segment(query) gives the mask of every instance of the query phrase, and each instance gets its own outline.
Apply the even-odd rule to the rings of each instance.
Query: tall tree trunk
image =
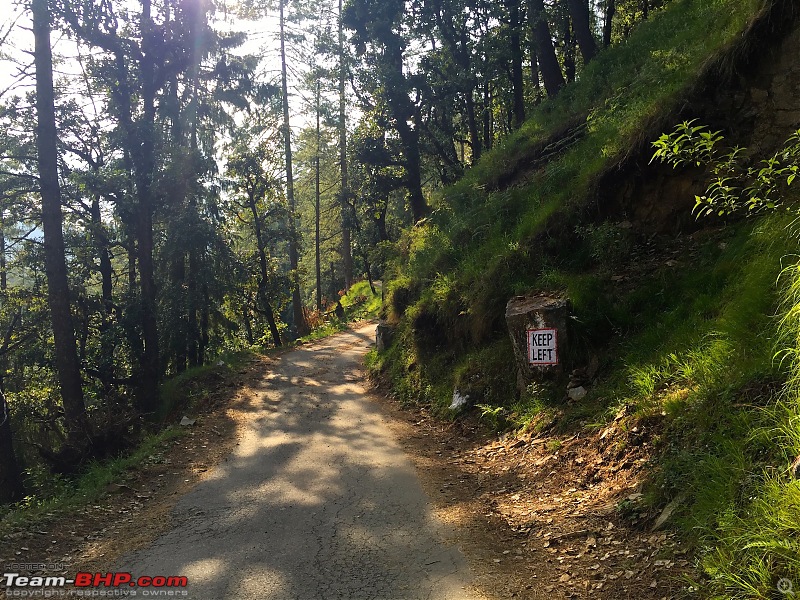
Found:
[[[186,290],[186,241],[190,245],[194,245],[193,224],[192,219],[186,219],[188,196],[193,193],[194,168],[190,160],[187,167],[187,163],[183,163],[180,176],[176,178],[174,191],[171,195],[170,211],[175,217],[167,232],[168,238],[180,240],[172,250],[171,263],[169,273],[172,292],[169,300],[173,305],[171,321],[167,333],[169,341],[169,348],[175,372],[180,373],[187,369],[188,335],[188,316]],[[183,148],[187,141],[182,120],[177,72],[170,78],[169,95],[165,108],[172,123],[171,132],[171,143],[174,148]],[[164,0],[165,22],[169,23],[171,9],[170,0]],[[178,233],[175,228],[186,230]]]
[[[5,379],[8,369],[8,355],[7,350],[12,340],[12,335],[17,324],[21,318],[21,314],[18,310],[6,334],[0,358],[0,504],[11,503],[22,500],[23,494],[22,471],[15,455],[13,444],[13,436],[10,415],[10,410],[4,395],[5,385]],[[3,260],[5,255],[4,220],[4,214],[0,209],[0,236],[2,236],[2,252]],[[0,289],[4,293],[7,289],[7,281],[5,277],[5,264],[3,264],[2,278],[0,278]]]
[[[511,79],[513,94],[513,115],[512,120],[513,128],[518,128],[524,123],[525,119],[524,85],[523,70],[523,59],[521,41],[520,4],[520,0],[508,0],[507,5],[509,11],[510,29],[511,75]]]
[[[563,52],[564,72],[567,83],[572,83],[575,79],[576,71],[575,54],[576,56],[575,47],[570,18],[566,17],[563,23],[564,27],[563,34]]]
[[[208,346],[210,338],[209,334],[210,322],[210,300],[207,280],[204,278],[201,285],[201,295],[202,305],[200,313],[200,334],[198,350],[198,359],[201,364],[205,364],[205,352]]]
[[[321,274],[320,251],[320,160],[321,146],[320,113],[320,83],[318,80],[316,92],[316,147],[315,174],[315,264],[316,286],[316,302],[317,310],[321,312],[322,308]]]
[[[255,195],[252,190],[248,190],[248,205],[252,214],[259,258],[259,263],[261,274],[258,288],[263,312],[268,323],[274,345],[279,348],[282,344],[280,335],[275,320],[273,310],[267,296],[266,291],[269,274],[266,250],[266,242],[262,232],[260,216],[258,212]]]
[[[611,43],[612,33],[613,18],[616,11],[616,4],[615,0],[606,0],[603,27],[603,47],[609,47]]]
[[[537,105],[540,101],[542,96],[542,92],[540,80],[540,74],[538,60],[536,52],[535,43],[532,41],[529,49],[530,53],[530,70],[531,82],[534,93],[534,101]]]
[[[419,145],[419,127],[412,127],[408,122],[414,120],[415,110],[408,94],[407,83],[403,70],[403,52],[398,36],[393,35],[391,40],[386,43],[385,59],[389,68],[391,81],[385,83],[389,107],[395,122],[395,126],[401,143],[405,173],[405,180],[413,221],[418,222],[428,214],[428,208],[422,189],[421,160]]]
[[[580,49],[584,65],[588,64],[595,56],[597,52],[597,45],[591,30],[589,8],[587,0],[568,0],[568,6],[572,21],[572,25],[575,38]]]
[[[373,296],[377,294],[371,272],[371,267],[368,256],[368,252],[364,252],[363,254],[364,268],[365,274],[367,278],[370,289]]]
[[[546,17],[543,0],[530,0],[530,17],[533,35],[536,45],[539,64],[545,88],[549,96],[554,96],[564,87],[565,83],[552,41],[550,30]]]
[[[348,290],[353,285],[353,263],[351,233],[352,229],[347,150],[346,107],[346,88],[347,70],[345,53],[346,49],[342,16],[343,10],[343,0],[339,0],[338,42],[339,76],[339,121],[338,125],[340,170],[341,178],[340,202],[342,235],[341,250],[345,283],[345,289]]]
[[[56,131],[50,36],[50,17],[47,0],[32,0],[31,5],[35,43],[34,55],[36,71],[37,147],[42,205],[42,220],[44,239],[45,267],[48,284],[48,303],[50,308],[55,349],[55,360],[69,441],[78,447],[85,446],[84,437],[87,427],[79,364],[70,306],[64,239],[62,230],[63,220],[58,172],[57,137]]]
[[[470,164],[476,164],[480,158],[482,153],[482,142],[478,128],[474,94],[474,88],[469,90],[465,97],[466,109],[468,121],[468,129],[470,138],[471,156]]]
[[[189,367],[200,366],[202,359],[199,353],[200,335],[197,316],[198,300],[197,282],[201,276],[199,254],[204,251],[197,239],[197,235],[193,235],[188,254],[187,309],[187,361]],[[196,64],[198,72],[193,73],[193,94],[190,106],[190,121],[191,125],[190,146],[193,157],[197,152],[198,147],[197,132],[197,95],[199,64]],[[200,219],[197,208],[197,191],[195,188],[190,195],[188,203],[190,223],[192,223],[192,229],[196,232],[199,228]]]
[[[649,15],[649,0],[642,0],[642,8],[643,20],[647,20]]]
[[[136,257],[137,253],[135,240],[133,236],[129,234],[127,238],[126,250],[127,254],[128,291],[130,295],[134,294],[137,286],[136,269]]]
[[[17,461],[13,446],[13,442],[9,408],[4,395],[0,389],[0,504],[6,504],[21,501],[23,496],[23,491],[21,475],[21,470]]]
[[[102,310],[100,329],[100,363],[98,368],[105,395],[109,395],[112,391],[114,375],[114,344],[109,334],[111,327],[114,307],[113,298],[113,272],[108,235],[102,222],[102,218],[99,197],[95,195],[91,207],[91,213],[92,231],[99,256],[99,270],[101,278]]]
[[[286,176],[286,187],[289,212],[289,255],[291,274],[290,273],[292,304],[292,312],[296,333],[301,336],[307,333],[301,298],[299,280],[298,240],[292,160],[291,135],[289,112],[287,64],[285,46],[285,21],[284,10],[286,0],[279,0],[281,75],[283,124]]]
[[[243,321],[245,328],[246,336],[246,340],[251,347],[255,342],[251,320],[250,314],[250,310],[249,306],[245,306],[245,309],[243,315]]]
[[[6,291],[7,287],[7,271],[6,252],[5,229],[5,216],[4,211],[0,208],[0,290]]]
[[[187,353],[188,347],[188,315],[186,311],[186,298],[184,292],[186,284],[186,260],[182,248],[175,250],[170,271],[173,293],[178,297],[170,299],[177,304],[176,317],[172,325],[169,335],[172,340],[172,350],[175,372],[180,373],[186,371],[188,359]]]
[[[142,88],[142,115],[137,128],[141,137],[140,145],[132,154],[135,165],[137,196],[136,234],[138,239],[137,253],[141,291],[141,319],[144,348],[138,378],[136,396],[139,410],[144,413],[153,413],[159,404],[159,383],[161,379],[161,367],[159,355],[159,336],[157,322],[157,290],[155,280],[153,253],[154,249],[153,226],[153,197],[152,182],[155,169],[155,62],[156,58],[154,26],[151,15],[151,0],[142,0],[141,26],[143,51],[140,63],[140,73]]]
[[[492,96],[489,81],[485,80],[483,87],[483,145],[486,150],[491,150],[493,143],[492,118]]]
[[[199,270],[198,250],[193,245],[189,252],[189,274],[187,284],[187,361],[189,367],[195,367],[200,365],[198,348],[200,335],[197,316],[197,281],[200,275]]]

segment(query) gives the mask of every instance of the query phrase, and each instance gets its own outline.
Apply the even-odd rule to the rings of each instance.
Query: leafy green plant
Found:
[[[480,404],[476,405],[480,412],[480,419],[487,423],[490,428],[496,431],[504,429],[506,425],[506,421],[504,413],[504,408],[501,406],[493,406],[486,404]]]
[[[725,216],[739,213],[754,214],[766,210],[785,209],[798,214],[798,206],[786,203],[788,189],[796,179],[800,165],[800,130],[795,131],[777,152],[753,165],[749,165],[745,149],[738,146],[724,148],[725,137],[718,131],[710,131],[707,126],[696,124],[696,119],[678,124],[673,132],[662,134],[653,144],[655,150],[651,162],[655,160],[677,167],[688,165],[708,167],[712,174],[705,193],[695,197],[694,213],[699,217],[712,215]]]

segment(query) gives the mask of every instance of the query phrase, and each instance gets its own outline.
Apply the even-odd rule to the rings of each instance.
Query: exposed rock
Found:
[[[376,328],[376,342],[377,350],[381,352],[388,348],[391,344],[393,336],[393,331],[389,325],[385,321],[381,321]]]
[[[462,394],[458,389],[454,389],[452,401],[450,406],[450,410],[458,410],[466,406],[469,400],[469,396]]]
[[[570,400],[575,401],[579,400],[586,396],[587,390],[582,386],[572,388],[568,390],[568,395]]]
[[[651,531],[656,531],[663,527],[671,517],[675,511],[685,500],[685,495],[680,495],[674,499],[664,508],[652,527]]]

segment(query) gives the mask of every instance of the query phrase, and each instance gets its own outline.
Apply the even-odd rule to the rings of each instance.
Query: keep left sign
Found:
[[[557,338],[557,329],[527,329],[528,349],[528,360],[531,365],[539,366],[558,365]]]

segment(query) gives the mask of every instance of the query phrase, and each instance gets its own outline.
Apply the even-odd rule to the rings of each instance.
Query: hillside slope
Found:
[[[670,505],[670,522],[696,551],[706,594],[724,597],[771,597],[781,576],[800,582],[800,557],[795,540],[800,489],[787,475],[788,464],[800,451],[797,403],[786,387],[789,366],[773,359],[781,327],[775,316],[782,295],[776,281],[797,243],[787,231],[789,220],[775,216],[751,222],[695,222],[690,214],[694,194],[705,188],[702,169],[676,172],[650,164],[650,141],[682,119],[698,118],[752,149],[754,157],[775,149],[800,123],[800,71],[794,59],[800,47],[796,10],[791,2],[707,1],[677,0],[635,32],[625,45],[604,51],[561,96],[540,106],[524,127],[436,199],[433,217],[408,232],[397,248],[387,286],[386,318],[396,329],[396,343],[387,351],[369,358],[373,371],[382,373],[400,399],[428,404],[445,417],[455,388],[468,395],[485,419],[498,427],[524,428],[538,436],[600,436],[614,422],[616,459],[624,463],[628,444],[645,444],[649,448],[640,477],[644,494],[633,508],[619,496],[617,510],[648,527]],[[511,346],[504,324],[504,306],[511,296],[541,289],[570,298],[574,313],[567,373],[585,379],[590,394],[578,402],[565,402],[567,380],[517,391]]]

